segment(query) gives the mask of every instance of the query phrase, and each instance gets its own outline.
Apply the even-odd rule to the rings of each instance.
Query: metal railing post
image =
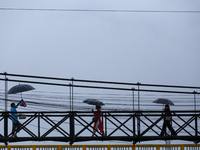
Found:
[[[198,134],[198,126],[197,121],[196,108],[196,93],[198,92],[194,91],[193,90],[194,96],[194,103],[195,117],[195,135],[197,138]],[[196,141],[196,143],[197,143],[197,142]]]
[[[193,90],[194,96],[194,105],[195,115],[196,113],[196,93],[198,92],[194,91]]]
[[[5,112],[4,115],[4,141],[5,145],[7,145],[8,137],[8,114],[9,116],[8,112]]]
[[[38,138],[40,138],[40,113],[38,113]]]
[[[105,134],[107,137],[107,118],[106,120],[107,116],[106,114],[108,113],[105,113],[105,118],[104,116],[105,120]]]
[[[138,87],[138,117],[137,122],[138,136],[140,140],[140,84],[142,83],[139,82],[137,83]]]
[[[135,113],[134,106],[134,90],[136,89],[132,88],[133,102],[133,137],[135,137],[135,114],[134,111]]]
[[[72,90],[71,93],[72,91],[72,112],[73,110],[73,84],[74,78],[71,78],[72,82],[72,88],[71,86]]]
[[[5,111],[7,111],[7,96],[8,84],[7,85],[8,78],[6,77],[7,73],[6,72],[4,73],[5,77]]]
[[[74,112],[70,112],[70,145],[72,145],[74,143],[75,139],[75,134],[74,121]]]
[[[69,84],[69,91],[70,97],[69,95],[70,103],[70,112],[71,110],[71,84]]]

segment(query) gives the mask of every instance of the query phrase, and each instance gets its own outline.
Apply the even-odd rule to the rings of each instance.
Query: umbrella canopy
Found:
[[[34,89],[31,85],[25,84],[19,84],[12,87],[12,88],[8,90],[7,94],[14,94],[23,92],[28,91],[35,89],[35,87]],[[21,96],[22,98],[22,93]]]
[[[166,104],[170,105],[174,105],[174,104],[171,100],[163,98],[159,98],[154,101],[153,102],[153,103]]]
[[[82,102],[86,103],[90,105],[94,105],[98,106],[105,105],[104,103],[95,99],[87,99]]]

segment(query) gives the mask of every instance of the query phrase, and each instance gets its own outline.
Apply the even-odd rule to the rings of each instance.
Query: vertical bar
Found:
[[[197,135],[198,131],[197,133],[198,129],[197,121],[196,110],[196,91],[192,92],[194,93],[194,103],[195,117],[195,135],[197,138],[198,133]],[[197,142],[196,140],[195,142]]]
[[[11,150],[11,146],[7,146],[7,150]]]
[[[101,117],[100,115],[102,122],[103,128],[105,128],[104,125],[104,116],[103,118],[104,113],[101,113]],[[103,133],[102,136],[104,136]],[[105,130],[104,129],[104,131],[105,131]],[[104,134],[105,134],[105,133],[104,132]]]
[[[184,146],[183,145],[179,146],[181,147],[181,150],[184,150]]]
[[[36,145],[33,145],[32,149],[33,147],[33,150],[36,150]]]
[[[160,150],[160,146],[156,146],[156,150]]]
[[[60,150],[62,149],[61,145],[58,145],[57,149],[58,147],[58,150]]]
[[[134,110],[134,90],[136,89],[132,88],[132,92],[133,100],[133,112]]]
[[[6,76],[7,73],[5,71],[4,75],[5,73],[5,111],[7,111],[7,89],[8,91],[7,80],[8,80]]]
[[[137,85],[138,83],[138,117],[137,121],[138,135],[140,139],[140,111],[139,113],[140,109],[140,98],[139,85],[142,84],[138,82]]]
[[[140,109],[140,96],[139,89],[139,85],[142,84],[138,82],[137,85],[138,83],[138,112]]]
[[[132,88],[133,92],[132,90],[133,100],[133,137],[135,137],[135,121],[134,108],[134,90],[136,89]]]
[[[107,134],[107,118],[106,120],[107,116],[106,118],[106,112],[105,114],[105,137]]]
[[[71,84],[69,84],[69,88],[70,92],[69,90],[70,96],[70,112],[71,110]]]
[[[136,136],[135,131],[136,127],[135,126],[135,116],[136,116],[134,112],[133,114],[133,136],[135,137]]]
[[[135,150],[136,149],[136,145],[133,145],[132,150]]]
[[[195,110],[195,135],[197,138],[198,134],[198,122],[197,120],[198,118]],[[198,143],[197,140],[196,142]]]
[[[193,91],[194,95],[194,105],[195,115],[196,113],[196,91]]]
[[[4,135],[5,141],[4,139],[5,145],[7,145],[8,135],[8,112],[5,112],[4,115]]]
[[[38,138],[40,138],[40,113],[38,113]]]
[[[72,80],[72,112],[73,110],[73,84],[74,78],[70,79]]]
[[[72,112],[70,112],[70,145],[72,145],[73,144],[75,139],[75,136],[74,133],[75,135],[74,128],[75,130],[74,125],[74,113]]]
[[[108,145],[107,148],[107,150],[111,150],[111,145]]]

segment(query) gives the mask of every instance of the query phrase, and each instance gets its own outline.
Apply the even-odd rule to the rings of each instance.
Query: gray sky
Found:
[[[199,46],[200,48],[200,13],[144,12],[111,12],[77,11],[61,11],[17,10],[0,10],[0,18],[1,22],[0,35],[0,43],[1,47],[0,64],[1,72],[49,76],[84,79],[103,80],[131,82],[151,83],[158,84],[171,84],[200,86],[200,72],[198,68],[200,61],[199,57],[200,53]],[[160,11],[191,11],[200,10],[200,1],[196,0],[192,1],[180,0],[162,1],[156,0],[148,1],[142,0],[138,1],[132,0],[114,1],[100,0],[77,0],[73,1],[63,0],[26,0],[10,1],[0,0],[0,8],[51,9],[112,10],[142,10],[147,11],[151,10]]]

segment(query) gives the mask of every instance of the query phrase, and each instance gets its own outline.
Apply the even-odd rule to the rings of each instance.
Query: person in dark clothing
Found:
[[[169,106],[170,105],[165,105],[165,108],[162,110],[164,110],[163,119],[164,120],[162,130],[160,134],[160,136],[164,136],[164,135],[166,132],[166,127],[168,127],[168,128],[171,132],[172,135],[175,136],[177,135],[173,128],[172,129],[171,122],[172,118],[171,113]]]

